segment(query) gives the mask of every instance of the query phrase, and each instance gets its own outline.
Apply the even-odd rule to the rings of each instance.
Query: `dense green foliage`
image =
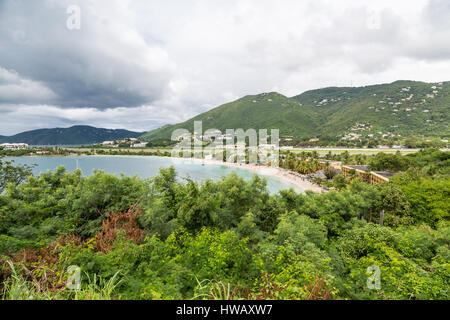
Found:
[[[30,154],[33,150],[31,149],[13,150],[8,150],[0,149],[0,156],[14,156],[22,156]]]
[[[158,144],[166,144],[170,141],[171,133],[176,129],[182,128],[193,132],[193,122],[202,120],[204,131],[211,128],[220,129],[224,134],[226,129],[279,129],[281,137],[289,138],[290,142],[282,139],[283,144],[310,144],[309,138],[320,137],[320,145],[364,145],[375,146],[380,143],[392,144],[401,143],[410,147],[417,147],[425,144],[420,137],[449,137],[448,118],[450,102],[450,83],[436,84],[408,81],[398,81],[390,84],[353,88],[328,88],[309,91],[297,96],[289,98],[275,92],[249,96],[223,105],[176,125],[168,125],[145,134],[143,138]],[[361,136],[351,141],[342,139],[349,133],[360,134]],[[435,140],[436,145],[443,144],[439,140]]]
[[[3,192],[7,184],[11,183],[17,185],[23,182],[27,177],[32,175],[32,167],[28,166],[15,166],[13,161],[0,161],[0,193]]]
[[[131,177],[117,177],[101,172],[89,177],[82,177],[80,172],[69,173],[62,168],[27,179],[21,183],[11,178],[0,198],[0,252],[1,256],[0,291],[4,299],[99,299],[191,299],[443,299],[450,299],[449,204],[450,181],[446,169],[446,156],[432,149],[410,157],[409,161],[418,165],[389,182],[373,186],[356,180],[345,181],[339,192],[297,194],[291,189],[272,195],[267,192],[265,180],[255,175],[251,182],[234,175],[227,176],[216,182],[208,181],[200,184],[189,179],[178,180],[174,168],[161,169],[159,175],[147,180]],[[79,265],[82,271],[82,286],[80,291],[68,290],[64,285],[68,275],[66,270],[69,265]],[[371,289],[367,286],[369,266],[379,266],[381,273],[381,289]],[[384,224],[379,225],[380,211],[384,210]]]
[[[442,152],[437,149],[428,148],[415,153],[403,156],[398,152],[395,154],[388,154],[381,152],[370,158],[365,157],[362,163],[369,164],[371,170],[378,171],[408,171],[428,176],[436,175],[440,176],[445,175],[450,175],[450,152]],[[349,163],[350,158],[346,159]]]
[[[105,129],[88,126],[75,126],[68,128],[40,129],[20,133],[13,136],[0,136],[0,143],[26,143],[32,145],[64,145],[87,144],[96,143],[126,138],[136,138],[143,134],[142,133],[119,129]]]

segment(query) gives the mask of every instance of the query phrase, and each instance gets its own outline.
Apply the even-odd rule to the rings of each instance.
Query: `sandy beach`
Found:
[[[288,170],[278,167],[272,167],[260,165],[252,164],[242,164],[225,162],[218,160],[205,159],[193,158],[176,158],[179,159],[184,159],[187,161],[193,161],[208,164],[221,165],[238,168],[242,169],[251,170],[258,174],[276,177],[280,179],[291,183],[297,186],[302,190],[307,191],[307,190],[320,193],[322,192],[326,192],[326,190],[319,186],[308,181],[307,180],[306,176],[298,174],[293,173]]]

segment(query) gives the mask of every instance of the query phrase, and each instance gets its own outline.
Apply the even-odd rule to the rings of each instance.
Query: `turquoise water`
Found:
[[[94,170],[101,170],[108,173],[118,175],[123,174],[129,176],[137,175],[143,178],[148,178],[157,175],[159,168],[174,166],[178,174],[179,178],[189,177],[194,180],[200,182],[209,178],[216,181],[234,171],[238,175],[247,180],[251,180],[255,172],[247,169],[229,167],[224,165],[208,164],[203,165],[199,162],[186,159],[146,156],[68,156],[64,157],[9,157],[4,160],[13,160],[18,164],[38,164],[33,170],[34,175],[54,169],[59,166],[63,166],[69,171],[74,171],[78,166],[86,176],[92,175]],[[280,190],[292,188],[298,192],[304,191],[293,184],[276,177],[258,174],[267,179],[267,187],[270,193],[276,193]]]

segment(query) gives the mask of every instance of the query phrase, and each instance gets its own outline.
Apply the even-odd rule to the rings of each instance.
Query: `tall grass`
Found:
[[[64,299],[83,300],[111,300],[116,298],[113,294],[118,285],[123,281],[119,279],[120,271],[116,272],[111,278],[107,280],[94,274],[92,277],[86,273],[87,283],[82,285],[81,289],[72,291],[64,287],[64,288],[55,291],[43,290],[38,290],[35,283],[26,280],[16,269],[14,265],[11,261],[7,261],[10,271],[10,277],[3,282],[0,292],[0,299],[5,300],[60,300]]]
[[[11,261],[7,261],[11,272],[10,278],[5,281],[4,280],[2,292],[0,294],[1,298],[5,300],[44,300],[59,299],[61,298],[58,293],[43,292],[39,292],[35,287],[33,283],[25,280],[17,271],[14,265]]]
[[[237,287],[233,286],[229,283],[226,283],[222,281],[206,279],[200,282],[196,277],[197,285],[193,299],[214,300],[240,300],[244,299],[242,290]]]
[[[117,271],[109,280],[99,277],[95,274],[91,277],[86,272],[86,276],[89,282],[79,290],[75,291],[73,299],[76,300],[110,300],[114,299],[113,293],[116,288],[123,280],[119,280],[118,277],[121,271]]]

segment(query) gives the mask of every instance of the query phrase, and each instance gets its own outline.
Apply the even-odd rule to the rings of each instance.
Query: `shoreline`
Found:
[[[176,157],[168,157],[152,155],[82,155],[72,154],[70,155],[27,155],[23,157],[66,157],[70,156],[77,157],[81,157],[83,156],[90,157],[154,157],[182,160],[183,161],[191,161],[204,164],[216,165],[220,165],[248,170],[260,175],[273,177],[298,187],[302,192],[309,191],[318,192],[316,193],[328,192],[325,189],[313,183],[306,180],[306,176],[298,175],[294,174],[288,170],[278,167],[270,167],[262,165],[250,164],[243,164],[224,162],[219,160],[211,159],[188,158]],[[13,156],[4,156],[7,157],[15,157]]]
[[[200,162],[205,164],[220,165],[248,170],[253,171],[258,174],[274,177],[289,183],[297,186],[303,191],[311,191],[319,193],[327,191],[325,189],[313,183],[306,180],[306,176],[292,174],[289,170],[278,167],[270,167],[261,165],[249,164],[242,164],[225,162],[218,160],[209,159],[189,158],[177,158],[169,157],[172,159],[180,159],[188,161]]]

